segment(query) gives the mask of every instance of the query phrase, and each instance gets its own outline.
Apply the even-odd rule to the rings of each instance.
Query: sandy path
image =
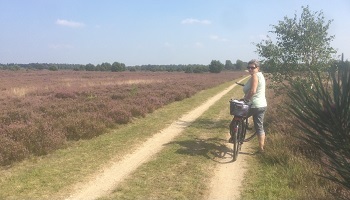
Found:
[[[132,172],[138,168],[142,164],[146,162],[154,155],[162,149],[165,144],[169,143],[172,139],[178,135],[188,126],[208,109],[212,105],[236,86],[236,84],[233,84],[198,107],[186,114],[166,128],[162,130],[149,139],[138,149],[134,152],[125,156],[125,158],[118,162],[112,163],[109,168],[103,170],[103,172],[92,179],[86,184],[77,186],[74,194],[67,198],[69,200],[90,200],[98,198],[109,193]],[[230,165],[226,166],[230,169]],[[235,162],[239,165],[238,161]]]
[[[226,154],[225,157],[220,160],[218,166],[215,171],[215,175],[212,180],[210,190],[210,194],[207,200],[235,200],[240,198],[240,188],[242,184],[246,170],[247,165],[245,157],[249,155],[252,150],[250,148],[249,143],[243,143],[241,153],[239,154],[237,159],[235,162],[231,162],[232,158],[231,154]],[[226,144],[231,148],[232,148],[232,144]]]

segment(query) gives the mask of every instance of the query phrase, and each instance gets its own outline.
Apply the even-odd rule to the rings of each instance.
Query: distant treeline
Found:
[[[218,61],[213,60],[209,65],[196,64],[180,65],[173,64],[169,65],[150,65],[152,64],[145,65],[127,66],[123,63],[116,62],[112,63],[104,62],[105,63],[95,65],[90,63],[85,65],[79,64],[68,64],[46,63],[40,63],[18,64],[14,63],[2,64],[0,62],[0,69],[3,70],[13,70],[13,71],[25,69],[40,70],[44,70],[44,69],[53,71],[64,70],[87,71],[109,71],[113,72],[124,71],[159,71],[180,72],[182,71],[188,73],[218,72],[222,70],[242,70],[247,63],[238,59],[234,65],[230,60],[226,60],[225,65]]]

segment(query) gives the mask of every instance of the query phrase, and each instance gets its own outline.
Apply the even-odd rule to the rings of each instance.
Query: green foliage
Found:
[[[242,70],[243,68],[244,62],[238,59],[236,62],[236,69],[238,70]]]
[[[110,63],[106,62],[105,62],[101,64],[98,64],[96,67],[96,71],[111,71],[112,65]]]
[[[332,54],[336,53],[334,49],[330,47],[330,43],[334,38],[334,36],[328,36],[328,30],[332,20],[326,21],[322,12],[311,12],[308,7],[302,7],[303,11],[299,19],[295,13],[294,18],[284,17],[284,21],[279,21],[278,25],[272,25],[273,29],[271,33],[275,34],[275,42],[269,37],[256,45],[257,47],[257,52],[264,58],[265,70],[271,73],[274,86],[284,87],[286,86],[279,84],[285,81],[290,82],[304,80],[308,78],[308,69],[318,69],[323,70],[327,65],[330,62]],[[300,76],[301,72],[304,76]]]
[[[207,72],[209,71],[208,66],[200,65],[190,65],[184,68],[185,73],[202,73]]]
[[[279,21],[278,25],[272,25],[274,30],[269,32],[276,34],[275,41],[269,38],[256,45],[257,51],[264,59],[265,71],[270,72],[271,78],[270,86],[276,89],[288,87],[287,91],[291,100],[290,105],[290,110],[297,119],[295,123],[304,133],[300,138],[302,142],[306,142],[321,153],[318,160],[326,167],[328,174],[324,176],[350,189],[350,109],[350,68],[349,63],[332,63],[332,56],[337,52],[329,45],[335,36],[328,36],[328,30],[332,20],[326,21],[322,12],[311,12],[308,7],[302,7],[302,13],[299,19],[295,13],[294,18],[284,17],[284,21]]]
[[[209,71],[208,66],[208,65],[193,64],[183,65],[173,65],[175,64],[167,65],[152,65],[148,64],[150,65],[133,66],[129,66],[126,68],[130,71],[154,71],[152,72],[159,71],[177,72],[181,72],[182,71],[186,73],[200,73],[207,72]]]
[[[235,67],[231,61],[230,60],[226,60],[225,65],[224,69],[225,68],[227,70],[234,70],[235,68]]]
[[[118,72],[127,70],[126,69],[126,67],[124,63],[114,62],[111,67],[111,71],[114,72]]]
[[[210,65],[209,66],[209,72],[214,73],[219,73],[223,70],[224,66],[221,62],[216,60],[212,60]]]
[[[95,71],[95,66],[92,64],[90,63],[86,65],[85,68],[86,71]]]
[[[51,71],[58,71],[58,70],[57,66],[50,66],[49,69]]]
[[[329,73],[329,80],[325,80],[319,71],[310,74],[310,78],[313,85],[312,89],[306,85],[297,82],[292,84],[293,91],[289,95],[292,100],[290,107],[291,112],[299,119],[297,126],[306,133],[301,138],[306,141],[324,154],[324,156],[320,158],[320,162],[325,166],[328,172],[327,178],[341,184],[350,190],[350,62],[338,63],[334,64]]]

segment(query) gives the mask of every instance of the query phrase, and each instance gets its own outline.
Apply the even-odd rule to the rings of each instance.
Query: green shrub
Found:
[[[324,79],[323,74],[317,71],[312,73],[311,78],[313,85],[312,89],[302,84],[296,83],[292,85],[293,90],[290,94],[292,101],[290,108],[291,112],[298,118],[297,126],[306,133],[300,137],[306,141],[323,154],[319,160],[323,165],[327,169],[328,173],[325,177],[342,185],[350,191],[350,66],[347,61],[347,64],[341,63],[334,65],[329,74],[330,79]]]

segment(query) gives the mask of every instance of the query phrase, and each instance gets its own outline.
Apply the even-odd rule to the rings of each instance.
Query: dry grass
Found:
[[[342,188],[334,183],[321,177],[324,172],[319,163],[314,158],[321,155],[304,142],[297,138],[298,134],[303,134],[292,125],[293,118],[286,111],[286,100],[284,96],[276,96],[270,89],[267,93],[269,106],[265,121],[266,121],[267,137],[265,153],[253,159],[250,160],[250,167],[245,184],[242,199],[325,199],[338,199],[346,197]]]

